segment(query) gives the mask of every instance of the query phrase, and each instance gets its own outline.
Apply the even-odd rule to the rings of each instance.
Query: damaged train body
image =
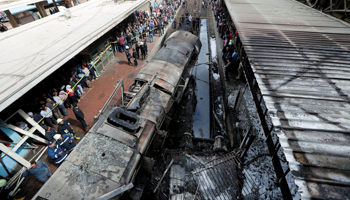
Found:
[[[190,78],[193,66],[192,61],[196,60],[201,47],[201,43],[198,37],[188,32],[178,31],[171,34],[164,43],[164,45],[143,69],[136,76],[133,83],[127,91],[123,91],[122,99],[118,105],[110,107],[100,116],[94,126],[80,142],[74,150],[52,176],[43,186],[33,199],[95,199],[109,193],[117,199],[125,186],[133,182],[145,154],[149,148],[160,148],[167,134],[166,130],[171,118],[171,113],[173,105],[179,102]]]

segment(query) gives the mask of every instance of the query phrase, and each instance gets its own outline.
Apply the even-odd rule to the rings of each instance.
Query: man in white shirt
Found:
[[[43,118],[44,116],[44,120],[46,124],[53,128],[55,128],[54,125],[55,123],[56,125],[56,120],[54,119],[52,115],[52,112],[45,104],[42,108],[42,109],[40,113]]]
[[[65,116],[69,115],[66,113],[66,109],[64,105],[64,99],[63,97],[59,97],[57,94],[57,92],[55,92],[53,93],[53,97],[54,101],[58,104],[58,106],[60,109],[63,115]]]

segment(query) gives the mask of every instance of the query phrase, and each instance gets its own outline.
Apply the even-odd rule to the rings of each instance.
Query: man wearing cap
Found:
[[[44,183],[50,178],[52,174],[51,173],[49,169],[48,170],[48,165],[45,164],[40,161],[36,161],[38,162],[32,162],[31,164],[25,172],[24,171],[23,177],[28,177],[26,176],[32,175],[41,182]]]
[[[76,143],[74,141],[74,137],[72,135],[68,134],[60,135],[61,134],[57,134],[53,137],[56,141],[57,145],[58,145],[63,148],[66,152],[73,150],[73,149],[76,145]]]
[[[42,118],[40,114],[36,113],[33,114],[33,112],[28,112],[27,115],[29,116],[36,122],[40,121],[41,117]]]
[[[75,139],[79,140],[80,138],[81,137],[77,137],[68,120],[59,119],[57,120],[58,126],[59,124],[57,131],[58,129],[58,133],[62,135],[66,134],[70,134],[74,136]]]
[[[51,109],[44,105],[43,105],[42,109],[40,113],[43,118],[44,116],[45,123],[51,127],[54,128],[54,123],[56,122],[54,122]]]
[[[88,132],[86,128],[88,128],[86,127],[90,125],[87,125],[84,118],[84,114],[81,110],[77,105],[77,103],[73,103],[73,111],[76,117],[81,123],[83,127],[84,132]]]
[[[48,145],[48,149],[47,151],[50,158],[53,159],[56,164],[60,164],[66,159],[67,155],[63,148],[58,145],[53,141],[50,141]]]

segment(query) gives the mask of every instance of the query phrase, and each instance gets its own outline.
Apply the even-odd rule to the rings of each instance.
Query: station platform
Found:
[[[138,67],[130,66],[128,63],[125,53],[116,52],[114,60],[110,65],[105,67],[105,69],[98,78],[98,79],[92,82],[92,87],[84,90],[86,92],[81,97],[81,99],[78,105],[80,109],[84,112],[86,123],[90,125],[88,129],[94,125],[94,117],[97,116],[100,110],[104,105],[112,93],[119,81],[123,79],[125,89],[132,85],[133,79],[144,66],[147,63],[148,59],[142,61],[138,59]],[[43,185],[42,183],[38,181],[33,177],[29,175],[20,186],[21,190],[15,197],[15,198],[19,199],[23,197],[30,200],[36,194]],[[81,139],[86,135],[82,128],[81,123],[76,119],[72,110],[67,110],[69,114],[65,119],[69,120],[74,130]],[[162,39],[164,35],[159,38],[159,34],[154,34],[154,43],[148,43],[148,48],[149,56],[152,56],[157,51]],[[45,153],[39,161],[49,164],[49,169],[53,174],[57,169],[57,167]],[[79,143],[80,140],[76,141]],[[40,147],[45,148],[46,146]]]

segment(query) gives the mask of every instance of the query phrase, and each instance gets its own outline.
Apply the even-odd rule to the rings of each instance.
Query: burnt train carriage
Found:
[[[139,72],[129,90],[124,92],[123,99],[120,106],[109,108],[98,120],[94,126],[48,181],[44,185],[37,194],[35,198],[54,199],[94,199],[114,190],[133,181],[139,168],[143,156],[147,151],[156,135],[164,135],[166,127],[163,123],[166,116],[174,103],[180,99],[189,79],[192,70],[189,64],[198,55],[201,45],[198,37],[188,32],[178,31],[170,36],[154,58]]]

